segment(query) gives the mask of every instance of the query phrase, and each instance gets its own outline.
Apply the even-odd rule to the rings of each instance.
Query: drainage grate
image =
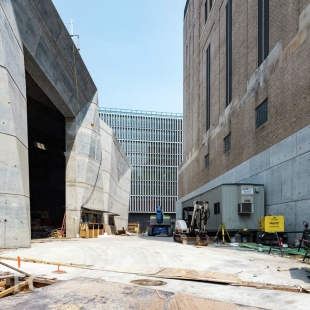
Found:
[[[133,280],[129,282],[131,283],[143,286],[159,286],[166,285],[167,283],[163,281],[157,280],[142,279],[138,280]]]

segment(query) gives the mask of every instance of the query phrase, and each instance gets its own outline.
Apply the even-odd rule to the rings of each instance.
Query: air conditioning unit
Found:
[[[254,189],[252,185],[240,185],[242,186],[238,186],[238,214],[250,214],[254,212]]]
[[[241,214],[248,214],[253,213],[253,204],[251,203],[239,203],[238,206],[238,213]]]

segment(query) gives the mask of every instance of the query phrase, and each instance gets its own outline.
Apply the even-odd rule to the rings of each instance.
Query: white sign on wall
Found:
[[[253,195],[253,188],[252,187],[250,188],[246,187],[242,187],[241,190],[241,194],[244,195],[248,194]]]

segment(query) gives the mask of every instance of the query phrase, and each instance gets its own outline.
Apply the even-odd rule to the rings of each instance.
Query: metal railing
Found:
[[[125,115],[131,115],[148,116],[167,117],[179,118],[183,118],[183,114],[182,113],[162,112],[149,111],[135,110],[124,109],[114,108],[108,108],[102,107],[104,108],[99,108],[99,113],[111,113],[116,114],[114,113]]]

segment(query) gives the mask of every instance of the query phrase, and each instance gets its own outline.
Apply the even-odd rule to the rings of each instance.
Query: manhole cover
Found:
[[[131,283],[143,286],[159,286],[166,285],[167,283],[163,281],[157,280],[141,279],[139,280],[132,280]]]

